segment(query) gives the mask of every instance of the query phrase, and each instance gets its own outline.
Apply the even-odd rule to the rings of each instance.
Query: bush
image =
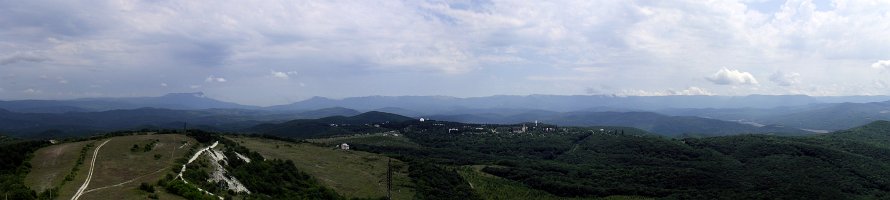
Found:
[[[140,184],[139,189],[150,193],[154,193],[155,191],[155,189],[153,185],[144,182]]]

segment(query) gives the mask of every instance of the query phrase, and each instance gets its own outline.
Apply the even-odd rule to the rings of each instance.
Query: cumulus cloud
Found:
[[[205,80],[205,82],[212,83],[212,82],[216,82],[220,83],[228,81],[224,78],[220,77],[216,77],[213,75],[209,75]]]
[[[292,76],[296,76],[298,73],[295,71],[282,72],[271,70],[271,76],[275,78],[285,79],[289,79]]]
[[[788,86],[795,85],[801,82],[800,78],[800,74],[795,72],[787,73],[780,71],[776,71],[776,72],[772,74],[769,78],[769,80],[776,84],[780,86]]]
[[[705,78],[709,81],[715,84],[722,85],[754,85],[759,84],[752,74],[748,72],[738,71],[740,70],[723,68],[712,75]]]
[[[29,88],[24,90],[21,92],[28,94],[37,94],[42,93],[42,91],[37,89]]]
[[[879,69],[890,69],[890,60],[879,60],[871,65],[872,68]]]

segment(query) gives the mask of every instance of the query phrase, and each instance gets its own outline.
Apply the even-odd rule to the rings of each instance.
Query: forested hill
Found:
[[[248,132],[266,135],[271,135],[283,137],[300,138],[307,138],[329,136],[381,132],[391,130],[386,128],[386,124],[410,121],[415,119],[399,115],[375,111],[372,111],[349,117],[343,116],[335,116],[316,119],[306,119],[294,120],[282,123],[273,123],[261,124],[248,129]]]
[[[879,121],[875,121],[865,125],[851,129],[838,131],[831,134],[826,134],[822,136],[831,140],[848,140],[861,142],[883,147],[890,147],[890,121],[885,121],[881,120]]]
[[[879,121],[862,127],[816,136],[739,135],[702,138],[671,139],[648,135],[636,129],[619,127],[565,128],[549,129],[531,129],[527,132],[475,132],[472,126],[452,132],[455,127],[467,124],[449,124],[439,125],[414,122],[405,129],[404,136],[422,147],[397,147],[378,142],[363,143],[359,140],[351,140],[351,145],[358,150],[382,153],[408,160],[423,160],[445,166],[484,166],[480,171],[520,183],[529,187],[563,197],[599,197],[622,195],[675,199],[882,199],[890,197],[890,159],[890,148],[881,144],[883,139],[890,138],[890,122]]]

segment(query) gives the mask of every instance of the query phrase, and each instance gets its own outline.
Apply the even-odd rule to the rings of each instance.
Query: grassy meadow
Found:
[[[342,195],[351,198],[377,198],[386,196],[386,174],[388,157],[367,152],[340,150],[333,147],[325,147],[307,143],[295,143],[269,139],[245,137],[229,137],[241,145],[259,153],[267,158],[292,160],[297,168],[318,179],[322,184],[333,189]],[[413,184],[407,174],[407,165],[400,161],[393,159],[393,199],[414,199]]]

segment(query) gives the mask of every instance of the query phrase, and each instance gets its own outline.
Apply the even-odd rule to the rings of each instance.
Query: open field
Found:
[[[137,190],[140,183],[144,182],[153,184],[167,173],[171,173],[171,167],[175,159],[183,156],[190,147],[196,143],[194,140],[184,135],[170,134],[163,134],[159,135],[140,135],[115,137],[100,150],[92,180],[89,186],[81,199],[98,199],[111,196],[121,199],[144,199],[147,194]],[[154,143],[148,151],[144,151],[147,145]],[[135,144],[139,147],[135,152],[131,150]],[[189,143],[183,146],[183,142]]]
[[[464,179],[468,181],[473,189],[484,199],[536,199],[541,200],[580,199],[615,200],[639,200],[647,198],[625,196],[613,196],[601,198],[575,198],[559,197],[543,191],[530,188],[523,184],[515,181],[509,180],[480,171],[483,166],[466,166],[458,168],[458,172]]]
[[[419,148],[420,145],[411,141],[407,138],[403,136],[395,136],[391,134],[378,133],[374,134],[367,134],[348,136],[327,138],[313,139],[307,139],[307,141],[320,144],[327,145],[335,145],[344,143],[351,144],[355,143],[362,144],[377,146],[389,146],[398,147]]]
[[[287,159],[293,161],[297,168],[316,178],[324,185],[347,197],[359,197],[374,198],[386,196],[386,185],[387,157],[380,155],[366,152],[339,150],[332,147],[321,147],[306,143],[294,143],[268,139],[245,137],[231,137],[231,139],[248,148],[259,153],[267,158]],[[414,199],[413,184],[407,174],[407,165],[400,161],[393,159],[393,187],[392,194],[394,199]]]
[[[31,161],[32,165],[32,169],[25,179],[25,184],[39,193],[47,189],[60,185],[76,163],[81,153],[81,149],[88,144],[95,141],[80,141],[82,142],[64,143],[50,146],[39,149],[34,153],[34,157]],[[86,164],[82,164],[79,168],[83,168]],[[89,157],[92,152],[87,151]],[[71,181],[65,184],[72,184]]]
[[[171,172],[170,168],[174,160],[183,156],[190,147],[196,143],[193,139],[183,135],[167,134],[157,134],[153,135],[139,135],[114,137],[107,139],[60,144],[47,147],[38,150],[32,162],[35,163],[32,172],[28,174],[26,184],[38,191],[59,185],[75,164],[82,147],[89,143],[96,145],[110,139],[98,152],[91,181],[79,199],[107,199],[112,196],[116,199],[147,199],[148,193],[137,189],[142,182],[154,184],[158,179]],[[84,182],[87,177],[95,147],[88,149],[84,162],[79,168],[76,176],[59,189],[56,199],[70,199]],[[163,199],[182,199],[179,197],[165,193],[162,188],[157,188],[159,197]],[[139,146],[138,150],[131,150],[134,144]],[[188,141],[188,146],[182,143]],[[153,143],[150,148],[144,148]]]

